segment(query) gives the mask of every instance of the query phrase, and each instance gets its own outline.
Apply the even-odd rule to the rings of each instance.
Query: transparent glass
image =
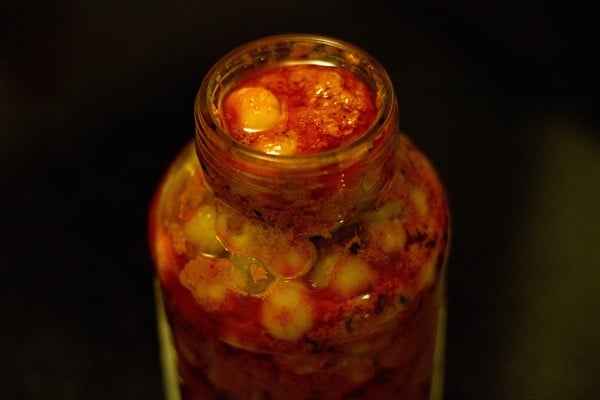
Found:
[[[399,130],[396,103],[392,85],[384,69],[367,53],[343,41],[311,35],[280,35],[252,42],[229,53],[209,71],[199,90],[195,106],[196,137],[170,166],[156,192],[150,215],[150,243],[156,267],[158,317],[168,399],[440,399],[443,354],[445,264],[449,237],[449,216],[445,195],[434,169],[419,149]],[[282,156],[267,154],[235,141],[225,129],[219,107],[229,90],[248,76],[270,68],[301,63],[347,69],[371,87],[378,112],[372,126],[357,139],[333,149],[308,155]]]

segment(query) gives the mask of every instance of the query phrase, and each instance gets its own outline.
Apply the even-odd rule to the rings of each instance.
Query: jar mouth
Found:
[[[333,227],[345,221],[350,221],[364,209],[371,206],[376,197],[387,188],[392,175],[395,143],[398,136],[397,107],[391,81],[382,66],[369,54],[353,45],[336,39],[306,34],[286,34],[259,39],[239,47],[226,55],[212,67],[200,88],[195,102],[196,150],[206,180],[217,199],[251,217],[255,215],[261,222],[307,235],[327,235]],[[309,64],[344,68],[362,80],[372,91],[377,112],[369,128],[353,140],[329,150],[299,155],[277,155],[267,153],[238,141],[229,134],[219,116],[221,102],[234,86],[248,76],[270,68],[299,64]]]
[[[253,163],[283,171],[301,170],[305,171],[341,163],[345,160],[361,157],[371,151],[375,142],[387,139],[382,136],[386,130],[382,128],[393,115],[395,97],[392,83],[387,73],[375,58],[365,51],[347,42],[333,38],[310,34],[282,34],[262,38],[249,42],[231,51],[224,56],[210,69],[202,83],[195,100],[195,116],[197,141],[204,142],[209,141],[221,151],[225,151],[241,160],[252,160]],[[218,115],[217,111],[224,96],[232,86],[239,82],[240,78],[251,72],[276,66],[306,64],[342,67],[359,76],[374,92],[377,113],[371,126],[363,133],[353,140],[332,149],[314,153],[295,155],[282,155],[270,154],[237,141],[227,131]],[[202,134],[209,137],[201,138]]]

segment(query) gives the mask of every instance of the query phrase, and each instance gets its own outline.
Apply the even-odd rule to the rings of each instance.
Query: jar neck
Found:
[[[201,86],[195,103],[196,150],[206,178],[216,197],[250,217],[259,219],[271,225],[310,235],[326,235],[337,225],[353,219],[360,211],[370,206],[390,182],[393,171],[392,160],[398,135],[397,108],[390,80],[383,68],[370,56],[361,50],[344,42],[312,35],[280,35],[252,42],[228,54],[211,69]],[[334,149],[314,154],[286,156],[268,154],[237,142],[226,131],[220,117],[220,103],[227,91],[249,72],[262,68],[301,63],[343,67],[360,77],[373,91],[378,112],[372,126],[357,139]]]

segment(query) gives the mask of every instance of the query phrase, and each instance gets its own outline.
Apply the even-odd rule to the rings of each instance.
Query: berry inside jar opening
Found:
[[[218,114],[228,134],[241,143],[268,154],[277,155],[298,155],[319,153],[340,147],[355,140],[368,130],[378,115],[374,93],[361,79],[342,67],[327,66],[308,64],[298,64],[268,69],[249,76],[230,89],[224,97]]]

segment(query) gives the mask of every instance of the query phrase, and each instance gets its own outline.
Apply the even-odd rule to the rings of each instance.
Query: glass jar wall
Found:
[[[439,394],[439,377],[434,374],[434,358],[440,366],[443,340],[444,280],[449,234],[449,216],[445,195],[433,167],[419,149],[399,130],[396,101],[391,83],[384,69],[367,53],[345,42],[312,35],[280,35],[252,42],[229,53],[209,71],[199,91],[195,105],[196,137],[170,166],[154,197],[150,218],[150,240],[155,264],[165,355],[165,374],[171,395],[187,399],[428,399]],[[242,121],[241,137],[235,135],[235,119],[227,113],[227,103],[233,94],[243,96],[232,107]],[[176,367],[177,380],[167,364],[170,358]],[[366,103],[357,103],[359,86]],[[294,94],[306,93],[303,104]]]

